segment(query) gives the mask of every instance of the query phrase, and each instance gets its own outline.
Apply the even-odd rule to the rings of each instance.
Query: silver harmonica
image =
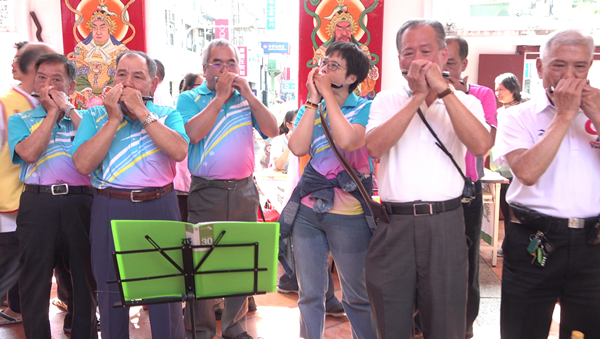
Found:
[[[553,94],[555,90],[555,86],[551,86],[548,88],[548,92],[551,94]],[[589,79],[587,79],[587,85],[591,84],[590,83]]]
[[[442,71],[442,76],[445,78],[449,78],[450,76],[450,72],[446,71]],[[404,76],[408,75],[409,70],[405,69],[402,69],[402,75]],[[464,81],[461,77],[460,82],[464,84]]]

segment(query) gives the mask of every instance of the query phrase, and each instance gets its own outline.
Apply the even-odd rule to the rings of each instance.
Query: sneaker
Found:
[[[253,312],[257,311],[257,305],[253,296],[250,296],[248,299],[248,312]],[[242,338],[244,338],[243,336]]]
[[[64,333],[66,333],[70,334],[72,330],[72,314],[68,313],[64,316],[63,329]]]
[[[223,339],[255,339],[246,332],[244,332],[234,337],[230,337],[223,335]]]
[[[68,312],[68,308],[67,304],[60,300],[61,299],[56,298],[54,299],[53,299],[51,303],[62,311],[64,312]]]
[[[337,304],[330,308],[326,309],[326,316],[341,317],[342,317],[345,315],[345,311],[343,307],[342,303],[337,303]]]
[[[298,286],[289,288],[290,287],[283,287],[277,284],[276,291],[280,293],[287,294],[293,293],[298,294]]]

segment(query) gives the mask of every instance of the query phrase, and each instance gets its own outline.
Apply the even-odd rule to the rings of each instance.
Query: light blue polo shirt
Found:
[[[15,151],[16,145],[30,136],[39,127],[46,117],[47,112],[40,106],[35,109],[22,113],[12,115],[9,119],[8,124],[8,140],[12,163],[21,165],[20,179],[24,184],[44,185],[67,184],[73,186],[90,186],[90,177],[87,175],[81,175],[76,169],[71,157],[71,150],[76,132],[75,128],[71,120],[66,118],[62,119],[59,123],[60,129],[55,123],[50,141],[46,149],[35,163],[26,163]]]
[[[190,144],[188,156],[188,166],[191,173],[195,176],[224,180],[241,179],[251,176],[254,171],[255,162],[254,155],[253,126],[265,138],[252,114],[249,104],[236,90],[233,95],[220,111],[214,125],[206,136],[196,144]],[[177,107],[185,123],[202,111],[216,97],[216,92],[207,88],[206,82],[196,88],[182,93],[178,98]]]
[[[93,186],[100,189],[110,187],[120,189],[138,189],[148,187],[161,187],[173,182],[176,173],[175,166],[176,162],[159,148],[155,144],[139,120],[133,121],[124,115],[122,122],[119,126],[115,136],[106,156],[95,170],[91,174],[91,182]],[[104,106],[95,106],[83,112],[83,116],[71,150],[71,154],[75,153],[82,144],[91,139],[108,120],[108,116]],[[171,107],[159,106],[147,101],[146,108],[159,116],[159,122],[177,132],[189,143],[189,139],[185,132],[180,113]]]
[[[331,148],[322,128],[321,121],[318,111],[316,111],[315,122],[309,152],[311,159],[311,164],[315,170],[328,178],[334,178],[338,173],[344,169]],[[359,124],[366,127],[369,118],[370,108],[372,102],[363,98],[358,97],[353,93],[350,94],[340,109],[347,120],[352,124]],[[354,151],[348,152],[340,150],[340,152],[352,167],[363,173],[370,173],[370,164],[369,157],[367,153],[366,145]],[[295,125],[297,127],[305,111],[305,105],[298,112],[296,118]],[[325,100],[321,100],[324,107],[324,116],[331,131]]]

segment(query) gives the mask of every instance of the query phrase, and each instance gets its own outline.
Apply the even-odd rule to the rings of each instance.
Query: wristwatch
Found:
[[[452,86],[448,85],[448,87],[443,91],[439,93],[437,97],[440,99],[441,99],[450,94],[454,93],[454,88]]]
[[[70,115],[71,111],[75,109],[75,107],[72,103],[68,102],[67,103],[67,107],[66,105],[64,117],[70,119]]]
[[[142,120],[142,125],[144,128],[148,126],[149,124],[158,120],[158,115],[152,112],[150,112],[147,118],[143,121]]]

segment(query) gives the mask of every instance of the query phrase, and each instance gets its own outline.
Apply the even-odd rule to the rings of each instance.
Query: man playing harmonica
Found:
[[[537,60],[537,69],[545,90],[538,93],[528,102],[508,108],[499,118],[499,127],[496,145],[502,164],[509,165],[514,176],[506,196],[510,209],[510,219],[506,223],[506,235],[503,243],[504,257],[501,309],[501,337],[509,339],[516,338],[539,339],[548,337],[553,312],[556,302],[560,300],[560,338],[569,338],[573,329],[583,332],[586,338],[600,338],[600,233],[600,140],[597,132],[600,128],[600,90],[589,85],[586,79],[593,61],[594,43],[591,37],[575,30],[556,31],[548,37]]]
[[[107,280],[116,280],[116,275],[111,253],[115,250],[110,223],[114,219],[137,220],[180,220],[179,208],[173,185],[176,161],[182,161],[187,154],[188,142],[179,112],[170,107],[158,106],[143,98],[154,92],[158,82],[155,62],[144,53],[137,51],[128,51],[118,56],[114,86],[107,94],[103,106],[93,107],[84,113],[72,150],[74,163],[80,173],[91,174],[92,185],[99,190],[94,199],[90,236],[92,243],[92,265],[99,291],[98,302],[100,309],[102,338],[129,338],[129,308],[113,308],[113,304],[120,300],[117,284],[107,284]],[[181,312],[181,303],[149,305],[152,338],[181,339],[185,336]]]
[[[44,54],[35,63],[35,89],[39,96],[41,106],[33,110],[11,116],[9,123],[9,145],[13,163],[21,165],[20,179],[25,185],[21,198],[17,220],[17,235],[21,248],[20,258],[22,270],[19,282],[21,293],[21,304],[25,334],[28,339],[51,337],[48,315],[53,268],[61,255],[71,272],[73,287],[73,312],[72,335],[76,337],[97,338],[95,311],[95,285],[90,265],[90,243],[88,238],[90,223],[90,212],[94,191],[90,184],[89,176],[78,173],[70,155],[79,116],[68,103],[66,94],[72,93],[75,85],[75,65],[62,54]],[[23,54],[35,46],[29,44]]]

